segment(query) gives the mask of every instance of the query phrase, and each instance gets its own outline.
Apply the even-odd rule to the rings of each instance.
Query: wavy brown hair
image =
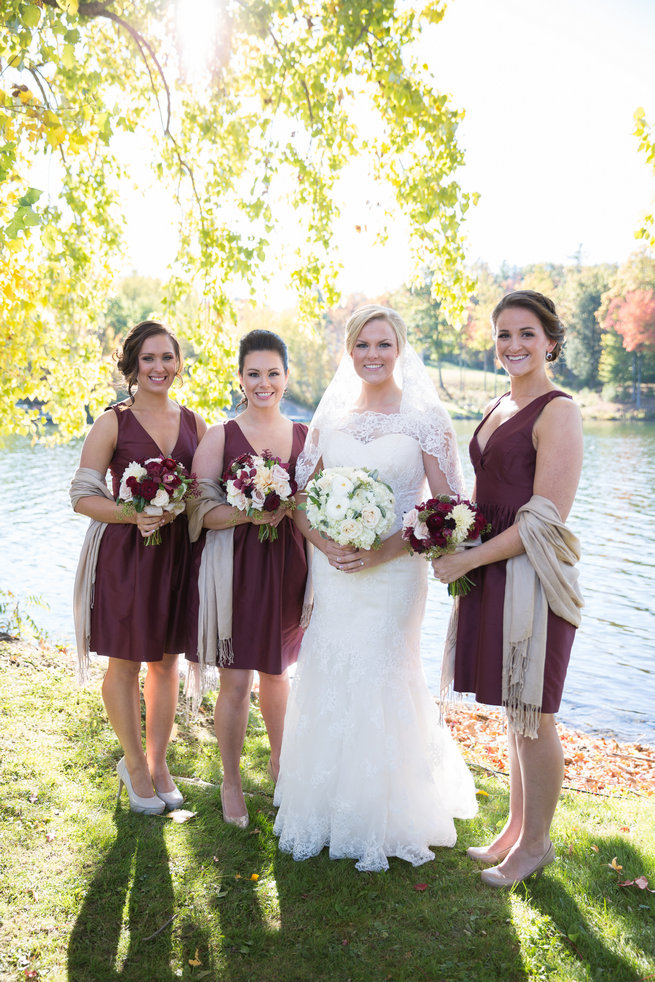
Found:
[[[160,334],[167,336],[170,340],[176,357],[176,378],[181,379],[183,360],[178,340],[175,336],[166,326],[159,322],[151,320],[141,322],[132,328],[126,337],[122,345],[114,354],[118,369],[124,378],[130,398],[134,402],[133,388],[136,384],[138,375],[138,359],[141,348],[144,342],[151,337]]]
[[[548,339],[556,342],[549,362],[555,361],[561,352],[565,339],[565,331],[557,313],[554,302],[549,298],[539,292],[530,290],[518,290],[505,295],[494,308],[491,318],[493,328],[492,333],[495,339],[497,319],[503,311],[509,308],[522,308],[530,311],[538,318]]]

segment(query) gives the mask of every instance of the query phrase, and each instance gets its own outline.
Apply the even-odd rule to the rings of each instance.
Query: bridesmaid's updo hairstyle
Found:
[[[245,358],[249,353],[260,351],[274,351],[279,355],[283,364],[285,373],[288,371],[288,356],[286,344],[278,335],[271,331],[260,329],[256,329],[247,333],[239,341],[238,367],[239,375],[243,374]]]
[[[390,308],[375,304],[367,304],[355,310],[346,323],[345,332],[345,347],[348,354],[352,354],[358,337],[366,324],[373,320],[380,319],[389,324],[395,335],[399,353],[402,351],[407,341],[407,329],[403,320],[397,312]]]
[[[262,329],[254,329],[240,338],[238,357],[238,368],[239,376],[243,375],[245,359],[248,354],[261,351],[271,351],[279,355],[286,374],[288,370],[288,355],[286,343],[276,333]],[[247,407],[248,403],[245,393],[236,408]]]
[[[121,347],[114,354],[118,369],[122,374],[126,384],[130,398],[134,401],[133,389],[137,382],[139,366],[138,361],[140,351],[144,342],[151,337],[162,334],[170,339],[176,358],[176,376],[181,382],[181,375],[183,359],[178,341],[174,334],[161,323],[156,321],[146,320],[138,324],[130,330]]]
[[[530,290],[518,290],[505,295],[499,302],[494,309],[491,316],[492,326],[492,333],[495,339],[497,320],[501,313],[508,308],[522,308],[530,311],[538,318],[548,339],[556,343],[548,360],[550,364],[555,361],[561,352],[565,339],[565,331],[557,313],[553,301],[539,292]]]

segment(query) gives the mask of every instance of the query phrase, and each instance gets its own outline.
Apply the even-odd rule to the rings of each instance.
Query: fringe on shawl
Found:
[[[503,666],[503,673],[507,672],[507,693],[503,698],[502,704],[505,710],[510,727],[515,732],[531,739],[537,739],[540,724],[541,706],[524,703],[521,698],[523,691],[525,674],[528,664],[530,639],[526,638],[510,645],[507,654],[509,664]]]

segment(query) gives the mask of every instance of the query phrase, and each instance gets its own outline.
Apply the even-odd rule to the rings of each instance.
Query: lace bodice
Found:
[[[403,514],[424,498],[425,476],[421,446],[414,437],[403,433],[389,433],[369,434],[367,440],[347,429],[330,431],[324,445],[323,461],[324,467],[339,466],[359,466],[377,472],[380,478],[393,489],[395,500],[395,523],[389,535],[401,528]]]
[[[423,451],[436,458],[453,494],[464,494],[464,483],[455,435],[448,414],[440,406],[426,411],[403,411],[393,414],[370,412],[345,414],[335,423],[311,432],[296,465],[296,478],[300,487],[304,487],[321,459],[324,467],[344,465],[361,466],[378,470],[382,478],[392,487],[397,498],[397,519],[399,528],[403,513],[419,501],[423,490],[424,470],[422,456]],[[355,450],[342,460],[331,448],[335,434],[349,435]],[[405,449],[401,464],[395,461],[391,441],[393,437],[399,438]],[[408,462],[409,447],[408,440],[413,446],[412,462]],[[377,441],[382,441],[383,450],[367,449],[375,446]],[[394,472],[386,475],[385,467],[392,467]],[[367,460],[373,454],[374,462]],[[420,467],[420,481],[417,475]]]

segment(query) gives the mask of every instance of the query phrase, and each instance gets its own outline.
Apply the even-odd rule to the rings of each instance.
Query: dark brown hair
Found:
[[[132,390],[136,383],[138,375],[138,358],[143,343],[149,338],[159,334],[164,334],[170,339],[176,358],[176,378],[181,379],[181,375],[183,360],[179,344],[174,334],[161,323],[156,321],[146,320],[133,327],[126,337],[121,347],[114,354],[118,368],[124,378],[130,398],[134,401],[134,396]]]
[[[272,351],[279,355],[283,365],[285,374],[288,370],[288,355],[286,343],[276,333],[262,329],[254,329],[240,338],[238,357],[238,367],[239,375],[243,375],[245,359],[248,354],[259,351]],[[247,407],[248,402],[242,387],[240,386],[243,396],[236,408]]]
[[[495,338],[497,320],[501,313],[508,308],[522,308],[530,311],[538,318],[548,339],[556,342],[551,354],[550,362],[556,361],[561,351],[565,340],[565,332],[552,300],[539,292],[530,290],[517,290],[506,295],[501,299],[492,312],[491,319],[493,327],[493,334]]]

